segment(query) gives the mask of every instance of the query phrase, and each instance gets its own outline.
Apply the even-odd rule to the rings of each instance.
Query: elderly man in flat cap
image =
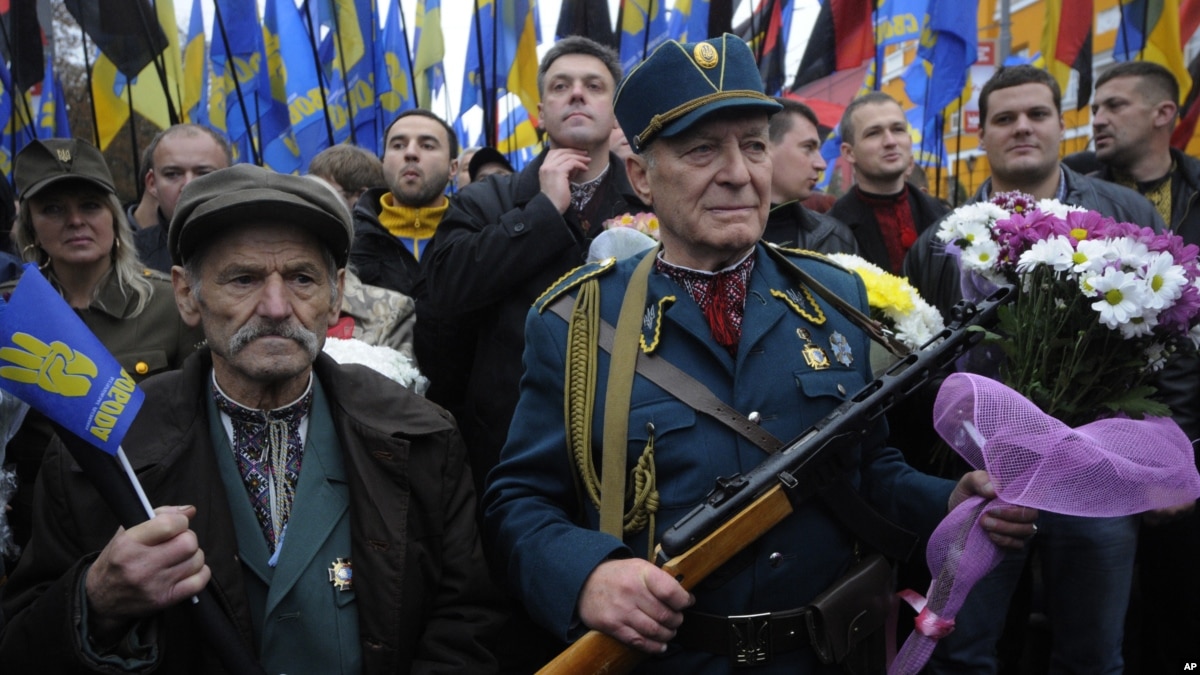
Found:
[[[688,593],[674,577],[646,560],[663,532],[704,500],[717,478],[749,471],[768,457],[768,439],[793,439],[869,382],[869,338],[814,286],[819,283],[863,312],[868,308],[860,279],[817,255],[780,250],[760,243],[768,213],[772,172],[767,118],[781,106],[766,96],[752,54],[741,40],[729,35],[696,44],[666,43],[628,74],[616,93],[615,112],[636,154],[626,161],[631,183],[660,220],[661,247],[623,261],[591,263],[560,281],[540,298],[527,317],[524,379],[511,431],[483,498],[485,543],[493,560],[506,561],[506,581],[536,619],[566,641],[592,628],[656,657],[642,663],[643,672],[720,673],[743,664],[781,673],[839,672],[837,665],[822,664],[810,640],[804,608],[854,564],[860,525],[829,505],[868,502],[886,516],[926,533],[967,494],[993,494],[983,471],[969,474],[958,483],[926,476],[907,467],[895,449],[883,447],[884,425],[869,429],[859,445],[846,448],[845,474],[829,498],[801,502],[793,513]],[[1031,514],[1012,508],[992,514],[990,534],[1001,545],[1019,546],[1033,531]],[[682,371],[682,387],[639,364],[665,361]],[[704,388],[720,405],[698,402],[695,392]],[[731,411],[749,424],[723,424]]]
[[[176,302],[186,323],[203,328],[208,344],[175,371],[144,382],[146,401],[123,444],[157,512],[156,518],[123,531],[60,445],[52,448],[41,474],[33,540],[4,593],[9,624],[0,638],[0,658],[6,672],[94,672],[221,673],[213,647],[202,643],[186,604],[205,584],[268,673],[482,673],[496,669],[483,640],[498,622],[474,519],[475,501],[463,445],[450,415],[362,366],[340,366],[320,352],[326,330],[337,319],[352,231],[349,214],[333,192],[308,179],[241,164],[197,179],[186,187],[168,231]]]

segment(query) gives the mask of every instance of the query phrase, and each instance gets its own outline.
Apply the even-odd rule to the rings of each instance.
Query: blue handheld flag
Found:
[[[71,432],[111,455],[116,455],[121,442],[144,400],[144,395],[132,379],[32,263],[27,263],[7,305],[0,303],[0,387],[22,400]]]

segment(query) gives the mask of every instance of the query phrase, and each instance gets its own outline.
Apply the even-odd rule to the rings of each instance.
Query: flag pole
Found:
[[[874,61],[875,69],[874,80],[872,84],[872,89],[880,92],[882,83],[883,51],[880,47],[879,31],[877,25],[879,8],[882,0],[874,0],[872,3],[872,21],[875,50],[875,57]]]
[[[345,66],[345,58],[340,27],[341,22],[335,5],[332,17],[334,30],[333,35],[337,48],[337,54],[342,76],[345,91],[348,114],[348,125],[351,143],[358,146],[354,121],[356,116],[349,76]]]
[[[55,422],[56,433],[95,488],[124,527],[131,528],[153,517],[154,512],[137,477],[123,452],[119,450],[117,458],[93,446]],[[188,606],[205,641],[214,650],[224,669],[236,675],[266,675],[229,617],[222,611],[214,595],[207,586],[191,600]]]
[[[416,84],[415,69],[413,61],[413,54],[409,47],[409,40],[406,19],[403,12],[401,0],[397,0],[396,5],[396,9],[399,13],[399,18],[407,59],[406,59],[409,72],[410,89],[414,98],[416,98]],[[476,0],[476,5],[479,1],[480,0]]]
[[[245,103],[240,81],[237,72],[236,63],[230,47],[226,27],[223,21],[219,1],[214,1],[214,16],[225,51],[227,60],[225,66],[231,74],[234,82],[239,108],[245,125],[253,160],[256,165],[262,166],[262,160],[252,132],[252,127]]]
[[[81,25],[81,33],[83,48],[83,54],[85,62],[85,73],[89,96],[88,96],[91,112],[93,136],[94,145],[100,149],[100,140],[98,124],[98,120],[93,87],[93,79],[91,59],[90,60],[86,29]]]
[[[487,85],[487,66],[491,63],[493,77],[496,72],[496,27],[493,17],[492,28],[492,59],[484,59],[484,24],[480,10],[480,0],[474,0],[475,19],[473,23],[475,27],[475,49],[479,59],[479,82],[480,94],[479,101],[484,110],[484,144],[496,148],[496,128],[498,124],[496,118],[496,95]],[[492,5],[493,15],[497,5]],[[491,82],[496,82],[496,78],[492,77]]]
[[[935,128],[937,132],[933,142],[937,144],[937,171],[934,172],[934,178],[937,182],[937,196],[942,197],[942,166],[946,161],[946,118],[942,117],[942,113],[938,112],[934,117]],[[928,96],[924,100],[929,101]]]
[[[963,97],[961,92],[958,99],[958,132],[956,138],[956,147],[954,161],[955,168],[954,175],[957,183],[957,177],[960,175],[959,170],[959,165],[961,158],[961,148],[962,142],[964,113],[963,106]],[[955,188],[954,207],[957,208],[958,204],[958,190]]]
[[[153,56],[152,60],[166,100],[170,123],[174,125],[179,123],[180,117],[176,109],[167,80],[164,51],[169,48],[170,42],[168,38],[166,47]],[[143,3],[137,3],[137,11],[146,41],[147,49],[152,49],[153,41],[153,30],[145,13]],[[131,119],[132,117],[132,99],[131,101]]]
[[[128,124],[130,134],[133,164],[134,180],[135,185],[144,184],[144,176],[139,180],[138,174],[140,170],[139,163],[140,155],[138,147],[132,89],[132,84],[126,78],[126,84],[125,88],[126,92],[127,104],[129,109]]]
[[[330,146],[334,145],[334,134],[328,108],[327,87],[324,70],[320,61],[318,45],[316,39],[316,32],[312,20],[311,11],[306,3],[303,13],[314,63],[317,73],[318,83],[324,116],[324,123],[327,133],[328,142]]]

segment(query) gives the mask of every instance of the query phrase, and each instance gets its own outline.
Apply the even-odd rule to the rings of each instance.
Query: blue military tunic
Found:
[[[763,427],[780,439],[793,439],[870,381],[869,337],[825,301],[804,289],[760,244],[748,287],[739,345],[735,357],[714,341],[701,310],[682,287],[658,271],[650,274],[642,326],[642,348],[686,371],[731,407],[747,415],[756,411]],[[533,617],[564,639],[579,634],[576,600],[588,575],[604,559],[648,555],[646,533],[627,536],[623,542],[597,531],[599,515],[586,496],[578,494],[574,465],[567,452],[563,408],[566,321],[551,312],[542,311],[555,294],[569,290],[576,279],[568,279],[549,292],[528,315],[521,396],[499,466],[491,473],[483,502],[485,539],[495,560],[506,561],[506,579]],[[810,501],[696,588],[696,611],[729,616],[800,608],[839,577],[853,560],[854,535],[816,504]],[[656,538],[703,499],[718,477],[747,472],[765,460],[765,452],[722,424],[694,410],[639,375],[634,379],[629,417],[628,466],[633,466],[643,451],[652,428],[660,503],[655,526]],[[857,465],[850,482],[888,517],[917,530],[930,531],[945,513],[953,483],[921,474],[906,466],[897,450],[883,446],[886,428],[871,429],[861,447],[847,448]],[[601,318],[615,326],[626,286],[639,258],[581,268],[574,276],[598,278]],[[867,308],[865,288],[856,276],[817,256],[788,253],[793,261],[827,287],[865,312]],[[729,669],[728,657],[675,651],[644,664],[646,672],[723,672]],[[599,468],[609,354],[599,351],[593,436],[594,464]],[[776,657],[767,669],[782,672],[819,672],[815,656],[809,648]]]

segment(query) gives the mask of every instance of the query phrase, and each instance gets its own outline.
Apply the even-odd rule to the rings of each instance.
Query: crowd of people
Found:
[[[601,632],[642,657],[637,672],[882,673],[888,625],[871,626],[831,655],[812,619],[812,600],[843,584],[872,551],[914,568],[924,560],[876,545],[882,539],[918,542],[958,503],[997,495],[986,471],[933,469],[931,403],[919,393],[845,446],[824,488],[695,586],[656,565],[655,548],[665,531],[704,501],[718,478],[747,473],[873,380],[865,284],[824,255],[849,252],[908,279],[945,314],[962,296],[958,264],[933,237],[949,207],[916,185],[908,122],[899,102],[879,91],[853,100],[841,119],[842,157],[853,169],[854,185],[837,200],[819,200],[821,124],[806,104],[766,95],[751,50],[727,34],[690,45],[670,41],[625,74],[614,51],[580,36],[557,41],[540,62],[538,119],[547,149],[518,172],[496,148],[460,148],[452,126],[427,109],[406,110],[386,127],[381,158],[349,144],[325,149],[300,177],[231,162],[229,142],[208,128],[184,123],[161,132],[146,149],[142,200],[122,207],[101,152],[80,139],[36,140],[16,155],[10,257],[33,263],[147,394],[123,445],[156,515],[124,529],[38,412],[26,413],[0,457],[15,467],[18,489],[6,513],[18,551],[0,569],[0,670],[16,673],[228,673],[227,650],[248,651],[267,673],[519,673],[536,671],[589,631]],[[1187,504],[1138,516],[1098,519],[995,505],[982,520],[988,539],[1009,552],[972,594],[928,666],[928,673],[1011,673],[1017,656],[1002,644],[1024,571],[1036,565],[1053,638],[1045,668],[1064,673],[1172,672],[1200,657],[1200,518]],[[980,142],[992,172],[973,201],[1014,189],[1200,241],[1200,162],[1169,147],[1180,95],[1170,71],[1146,62],[1114,65],[1098,78],[1093,100],[1096,172],[1084,176],[1061,162],[1062,98],[1055,78],[1032,66],[1002,67],[982,88]],[[321,347],[331,338],[357,339],[406,356],[429,380],[423,395],[363,366],[337,363]],[[1180,356],[1158,378],[1162,398],[1190,439],[1200,437],[1200,359]],[[588,256],[613,220],[654,214],[658,237],[623,258]],[[236,644],[208,645],[201,622],[227,622]],[[190,598],[204,591],[218,609],[203,619]],[[1134,597],[1150,610],[1130,630],[1125,623]],[[0,293],[12,293],[20,267],[9,263]]]

